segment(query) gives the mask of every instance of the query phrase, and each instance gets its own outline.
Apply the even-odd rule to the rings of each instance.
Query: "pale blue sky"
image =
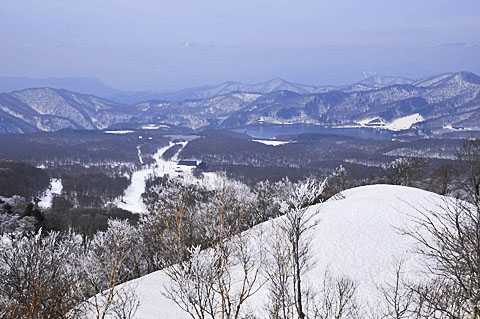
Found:
[[[480,1],[476,0],[373,0],[353,1],[333,0],[329,1],[245,0],[232,1],[210,0],[36,0],[22,1],[0,0],[0,75],[38,77],[61,76],[80,76],[97,77],[109,85],[126,89],[168,90],[232,80],[252,83],[280,77],[291,81],[317,85],[350,83],[361,79],[364,73],[399,75],[416,78],[427,75],[451,71],[467,70],[480,74]]]

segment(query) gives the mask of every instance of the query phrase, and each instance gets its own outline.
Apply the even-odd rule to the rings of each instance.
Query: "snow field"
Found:
[[[417,113],[403,117],[395,119],[390,122],[386,122],[382,119],[377,117],[369,118],[364,119],[356,122],[359,126],[349,126],[352,127],[368,127],[375,128],[386,129],[394,131],[399,131],[403,130],[410,129],[412,125],[424,121],[424,118],[418,113]],[[366,126],[369,122],[376,119],[379,119],[381,123],[377,126]]]
[[[418,113],[416,113],[408,116],[396,119],[391,122],[386,124],[385,128],[395,131],[397,131],[409,129],[412,125],[416,124],[416,123],[424,121],[424,118]]]
[[[105,131],[106,134],[125,134],[132,133],[135,131],[129,130],[113,130],[115,131],[111,130],[113,131]]]
[[[376,287],[395,282],[395,270],[399,261],[403,262],[402,270],[405,278],[420,279],[426,277],[423,257],[414,253],[415,242],[409,237],[401,233],[401,230],[413,226],[412,218],[420,216],[420,211],[439,208],[443,201],[444,197],[425,191],[413,188],[389,185],[370,185],[343,191],[343,196],[309,208],[309,214],[313,214],[312,223],[319,222],[312,231],[312,254],[315,267],[306,274],[305,284],[317,290],[322,287],[325,271],[329,271],[331,276],[344,276],[354,280],[358,285],[357,298],[361,304],[384,307],[384,298]],[[171,283],[164,271],[158,271],[125,284],[135,287],[141,304],[134,318],[189,318],[188,314],[184,312],[172,301],[166,298],[162,293]],[[259,318],[267,317],[264,311],[264,306],[267,301],[268,285],[264,285],[255,295],[246,301],[246,307],[254,311]],[[263,234],[261,243],[266,244],[281,221],[281,217],[248,230],[246,234],[256,231]],[[237,271],[239,278],[241,272]]]
[[[267,145],[273,146],[277,146],[285,144],[292,143],[288,141],[283,141],[265,140],[251,140],[254,142],[261,143]]]

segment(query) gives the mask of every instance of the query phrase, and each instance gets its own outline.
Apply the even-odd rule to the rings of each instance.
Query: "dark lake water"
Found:
[[[377,130],[373,128],[326,128],[314,125],[296,124],[290,125],[260,125],[248,126],[243,128],[235,129],[233,131],[246,134],[254,138],[264,139],[268,139],[281,136],[282,135],[293,135],[307,133],[312,133],[331,134],[356,137],[358,138],[380,140],[390,140],[393,136],[394,132],[387,130]]]

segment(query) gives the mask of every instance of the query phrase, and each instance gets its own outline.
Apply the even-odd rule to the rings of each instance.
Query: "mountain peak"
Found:
[[[278,77],[274,77],[276,78],[273,78],[267,81],[266,83],[288,83],[288,82]]]
[[[444,85],[452,81],[457,82],[464,82],[476,84],[480,84],[480,77],[472,72],[464,71],[460,71],[458,72],[454,72],[446,73],[435,76],[425,78],[417,81],[412,84],[422,87],[431,87],[435,86]]]
[[[461,79],[467,82],[471,83],[480,84],[480,76],[468,71],[461,71],[456,73],[456,75]]]

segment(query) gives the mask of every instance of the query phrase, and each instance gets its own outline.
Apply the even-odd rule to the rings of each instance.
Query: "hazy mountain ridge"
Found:
[[[358,126],[366,120],[378,118],[377,122],[381,123],[416,114],[422,116],[422,121],[416,124],[416,128],[426,131],[441,132],[446,127],[457,127],[471,129],[480,129],[479,119],[480,109],[480,77],[467,71],[440,75],[416,81],[399,77],[389,77],[373,76],[356,84],[342,87],[319,87],[297,84],[277,79],[254,85],[247,85],[236,82],[228,82],[218,86],[188,89],[184,92],[198,98],[171,102],[164,100],[152,100],[131,105],[116,103],[104,98],[61,89],[43,88],[28,89],[0,94],[0,132],[17,133],[36,131],[53,131],[65,128],[86,129],[104,129],[119,123],[166,123],[194,128],[207,127],[234,127],[262,123],[293,123],[314,124],[329,127]]]
[[[312,93],[321,93],[336,90],[360,90],[376,88],[394,84],[402,84],[414,82],[412,80],[401,77],[373,75],[353,85],[335,86],[329,85],[321,86],[308,85],[290,82],[279,78],[275,78],[265,82],[254,84],[246,84],[233,81],[229,81],[216,85],[208,85],[190,88],[169,92],[140,92],[127,91],[113,88],[105,84],[96,78],[76,77],[72,77],[60,78],[54,77],[42,79],[22,77],[0,77],[0,93],[9,93],[13,91],[18,91],[30,88],[36,88],[47,87],[57,89],[63,89],[81,93],[99,96],[121,104],[134,104],[145,101],[152,100],[158,100],[179,101],[193,99],[204,99],[226,94],[237,93],[259,93],[264,94],[282,90],[286,90],[301,94]]]
[[[208,99],[213,97],[235,93],[245,93],[266,94],[281,90],[286,90],[301,94],[325,92],[340,88],[335,86],[313,86],[289,82],[279,78],[275,78],[265,82],[256,84],[246,84],[238,82],[230,81],[215,85],[211,85],[189,88],[173,92],[157,93],[141,93],[134,95],[119,95],[111,97],[116,101],[126,101],[135,103],[135,99],[144,98],[148,97],[153,100],[165,100],[174,102],[178,102],[186,100]]]
[[[86,94],[90,94],[105,97],[121,93],[124,91],[113,88],[105,84],[98,79],[85,77],[53,77],[38,79],[40,78],[15,77],[0,76],[0,93],[8,93],[14,91],[18,91],[30,88],[50,87],[50,88],[70,90]]]
[[[117,104],[95,96],[82,94],[61,89],[40,88],[12,92],[9,94],[0,94],[0,109],[3,113],[13,117],[26,123],[26,129],[19,127],[13,127],[10,125],[7,129],[7,120],[0,116],[0,123],[5,123],[0,127],[0,131],[8,133],[26,132],[34,130],[47,131],[54,131],[65,128],[86,129],[103,129],[116,123],[128,121],[135,115],[136,111],[128,106]]]
[[[330,85],[320,86],[308,85],[297,83],[287,81],[279,78],[275,78],[265,82],[256,84],[246,84],[238,82],[230,81],[215,85],[210,85],[184,89],[175,92],[140,94],[136,95],[137,98],[144,97],[150,97],[150,99],[168,100],[176,102],[184,100],[199,99],[206,99],[217,96],[235,93],[254,93],[265,94],[280,91],[290,91],[300,94],[319,93],[323,93],[336,90],[347,91],[368,90],[383,87],[394,84],[404,84],[414,82],[412,80],[401,77],[375,75],[367,78],[357,83],[351,85],[337,86]],[[119,101],[122,99],[130,100],[135,95],[126,96],[113,96],[114,100]]]

